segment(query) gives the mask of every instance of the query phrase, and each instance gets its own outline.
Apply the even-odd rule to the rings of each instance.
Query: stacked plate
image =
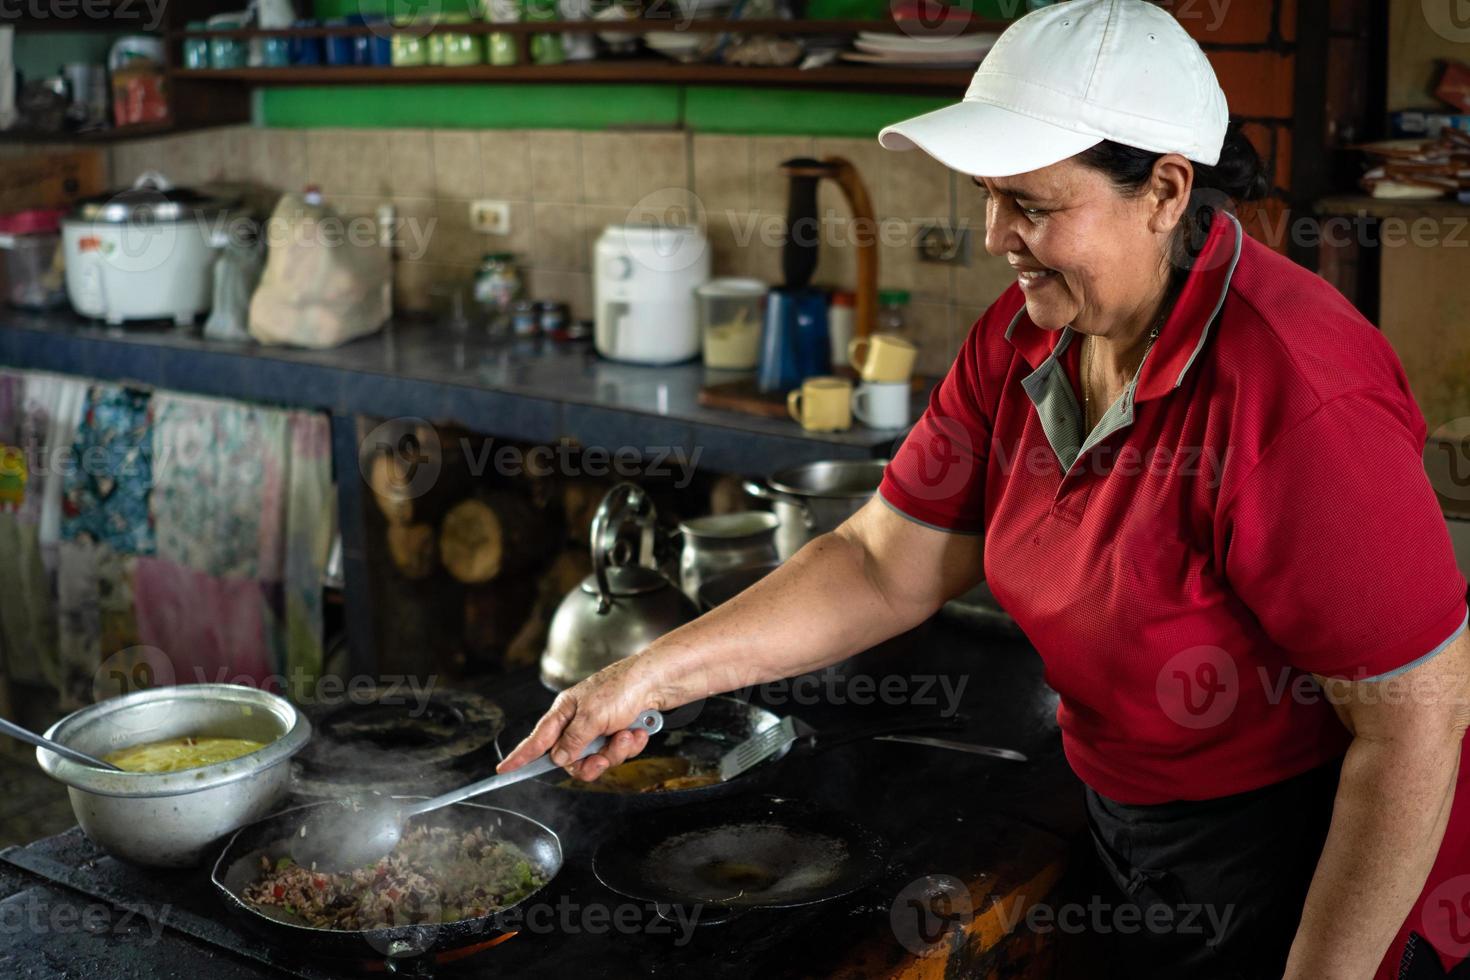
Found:
[[[998,38],[997,34],[971,33],[947,37],[929,37],[877,32],[860,32],[854,42],[857,51],[843,53],[844,60],[869,64],[898,67],[945,68],[973,68],[979,64]]]

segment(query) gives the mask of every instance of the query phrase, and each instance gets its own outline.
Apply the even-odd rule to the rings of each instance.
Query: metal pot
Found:
[[[608,492],[595,515],[591,535],[591,555],[594,571],[562,600],[550,624],[547,648],[540,661],[541,682],[553,690],[563,690],[617,661],[637,653],[664,634],[694,619],[699,614],[692,601],[658,570],[640,565],[614,565],[613,547],[607,544],[608,531],[629,517],[638,523],[646,539],[652,534],[655,516],[653,505],[642,489],[631,483],[621,483]]]
[[[781,524],[775,536],[778,555],[784,562],[812,538],[833,530],[861,508],[876,492],[888,460],[822,461],[804,464],[777,472],[763,483],[747,479],[742,486],[748,494],[771,502]]]
[[[38,748],[37,760],[44,771],[66,785],[76,817],[87,836],[112,855],[140,864],[162,867],[195,866],[218,839],[270,813],[289,789],[291,756],[304,747],[312,734],[308,720],[283,698],[254,688],[227,684],[202,684],[150,689],[93,704],[64,717],[46,732],[46,737],[98,757],[131,745],[201,734],[263,741],[265,747],[241,758],[213,765],[167,773],[113,772],[73,762]]]
[[[682,522],[678,525],[684,539],[680,560],[680,583],[686,595],[697,601],[701,585],[712,576],[735,569],[769,564],[777,560],[775,537],[779,527],[779,518],[762,510],[701,517]]]

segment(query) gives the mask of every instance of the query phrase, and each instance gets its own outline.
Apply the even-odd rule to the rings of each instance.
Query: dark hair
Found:
[[[1269,194],[1270,186],[1261,157],[1244,133],[1239,122],[1232,122],[1227,130],[1218,163],[1213,166],[1193,162],[1194,182],[1190,200],[1174,240],[1174,260],[1178,267],[1187,268],[1202,249],[1217,209],[1232,209],[1237,202],[1263,199]],[[1164,155],[1106,140],[1079,154],[1077,160],[1102,172],[1125,194],[1140,193],[1152,176],[1154,165]]]

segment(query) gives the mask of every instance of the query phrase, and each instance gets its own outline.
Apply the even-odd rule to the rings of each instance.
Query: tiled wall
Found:
[[[372,215],[379,204],[390,199],[401,215],[433,226],[424,255],[398,265],[398,302],[411,310],[428,306],[433,285],[468,281],[482,252],[506,249],[520,254],[533,296],[567,300],[577,315],[591,316],[589,256],[602,227],[640,216],[639,201],[685,198],[690,191],[703,208],[717,275],[753,275],[772,283],[780,280],[780,233],[784,225],[788,185],[777,165],[790,157],[841,155],[855,163],[871,194],[881,226],[880,287],[911,290],[911,327],[924,348],[924,370],[936,374],[946,368],[974,319],[1011,280],[1004,260],[988,257],[977,232],[969,268],[919,263],[911,231],[924,220],[965,221],[983,229],[983,215],[974,189],[919,152],[883,152],[873,140],[705,135],[674,132],[270,129],[244,126],[117,145],[112,152],[112,183],[130,182],[143,168],[160,167],[176,182],[245,181],[287,190],[318,183],[328,201],[346,215]],[[848,211],[835,185],[824,185],[819,202],[825,225],[817,282],[850,289],[854,284],[855,252],[845,221]],[[511,201],[512,233],[501,238],[470,230],[468,201],[481,197]]]

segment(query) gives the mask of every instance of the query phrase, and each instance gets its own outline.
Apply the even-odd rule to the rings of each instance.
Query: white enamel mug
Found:
[[[908,426],[911,420],[910,409],[911,384],[907,381],[895,382],[864,382],[853,391],[851,406],[853,415],[869,427],[877,429],[899,429]]]

